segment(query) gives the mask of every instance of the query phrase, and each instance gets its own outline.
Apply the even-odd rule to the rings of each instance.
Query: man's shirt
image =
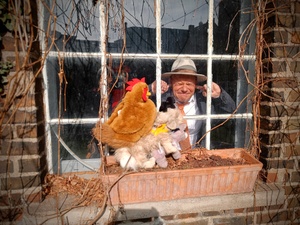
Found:
[[[197,142],[199,130],[201,126],[201,121],[192,119],[188,120],[186,120],[187,122],[187,126],[188,126],[190,142],[192,146]],[[195,93],[184,107],[185,116],[186,115],[199,115],[203,114],[199,111],[199,109],[195,100]]]

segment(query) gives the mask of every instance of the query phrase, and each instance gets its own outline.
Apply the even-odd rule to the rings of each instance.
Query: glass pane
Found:
[[[214,149],[235,148],[242,148],[246,147],[250,144],[249,142],[251,122],[251,119],[247,120],[248,119],[237,119],[229,120],[225,122],[225,119],[211,119],[211,142],[210,149]],[[200,146],[205,147],[206,137],[204,136],[205,132],[205,126],[199,133],[199,136],[201,140]]]
[[[241,0],[225,1],[215,0],[215,5],[216,15],[214,18],[214,37],[213,41],[214,49],[214,53],[219,54],[238,54],[239,50],[239,44],[244,48],[245,54],[249,54],[249,47],[254,40],[254,36],[253,36],[255,29],[248,27],[251,21],[251,1],[239,1]],[[250,53],[254,53],[252,48]],[[245,31],[246,28],[249,31]],[[252,38],[249,37],[252,35]]]
[[[59,91],[59,87],[58,85],[59,83],[58,78],[59,68],[57,59],[52,57],[48,57],[47,61],[46,59],[47,76],[48,90],[47,88],[48,94],[48,100],[49,106],[48,106],[51,120],[53,118],[57,118],[58,116],[58,102],[59,94],[58,96]]]
[[[109,22],[108,39],[108,51],[114,53],[128,52],[129,53],[156,53],[156,44],[155,15],[154,2],[151,0],[146,0],[142,1],[138,0],[125,0],[123,7],[122,5],[123,1],[112,0],[110,2],[108,24]],[[124,35],[126,32],[126,39],[124,39]]]
[[[93,4],[93,1],[85,1],[75,0],[69,1],[61,0],[51,1],[49,0],[44,3],[48,6],[44,8],[44,13],[45,17],[44,24],[44,29],[46,32],[49,28],[47,27],[50,26],[50,32],[45,34],[48,38],[48,48],[51,44],[53,39],[55,43],[52,48],[53,51],[60,51],[83,52],[99,52],[100,25],[99,18],[99,7]],[[55,19],[54,19],[52,14],[48,11],[53,8]]]
[[[213,77],[213,82],[217,83],[220,87],[221,87],[230,95],[232,99],[236,102],[237,88],[238,66],[238,62],[236,61],[213,61],[212,69]]]
[[[61,125],[60,128],[56,125],[51,126],[52,145],[53,163],[53,170],[57,172],[57,162],[65,160],[71,160],[75,159],[58,140],[57,136],[59,133],[58,128],[60,131],[60,136],[62,140],[68,147],[77,156],[82,159],[95,158],[100,158],[100,153],[97,145],[98,143],[94,141],[91,131],[95,124],[74,124],[72,125]],[[58,161],[58,148],[59,150],[58,143],[60,146],[60,158]]]
[[[162,2],[161,8],[162,36],[162,53],[193,54],[203,54],[207,53],[207,40],[208,18],[208,1],[202,0],[197,1],[193,0],[167,0]]]
[[[235,147],[235,121],[233,120],[229,120],[223,125],[211,131],[211,143],[210,148],[213,149],[231,148]],[[221,124],[225,120],[217,119],[213,119],[211,125],[212,128]]]
[[[254,83],[255,65],[255,61],[243,61],[242,65],[243,66],[239,65],[237,83],[237,88],[236,86],[237,91],[236,98],[237,106],[239,105],[238,110],[237,108],[237,113],[251,113],[252,111],[252,95],[253,87],[254,86],[250,85]]]
[[[240,16],[239,12],[240,6],[240,0],[228,1],[222,1],[216,0],[215,4],[217,15],[214,21],[214,38],[213,42],[214,48],[214,52],[218,54],[234,54],[238,53],[238,41],[240,37],[239,31],[240,23]]]
[[[100,76],[99,72],[100,66],[100,60],[95,58],[64,58],[64,71],[66,83],[65,80],[62,84],[61,95],[61,112],[62,118],[89,118],[98,117],[100,99],[99,88],[99,82]],[[57,58],[49,58],[47,61],[47,69],[49,90],[50,118],[58,118],[59,100],[59,81],[58,74],[59,70]]]
[[[250,93],[252,89],[248,82],[248,78],[250,82],[253,78],[254,71],[254,62],[247,61],[243,61],[244,69],[241,69],[240,62],[236,61],[213,61],[212,72],[213,70],[213,81],[220,85],[232,98],[235,102],[239,107],[237,113],[246,113],[251,111],[250,105],[248,103],[249,97],[247,98],[248,93]],[[245,76],[245,71],[249,71],[247,79]]]
[[[251,118],[249,119],[236,119],[235,122],[235,145],[233,145],[237,148],[247,148],[251,147],[250,138],[251,131],[253,126],[252,120]]]
[[[109,92],[110,96],[109,102],[111,107],[110,106],[109,115],[111,112],[124,96],[126,87],[126,82],[135,78],[140,79],[144,77],[147,84],[151,84],[155,79],[155,60],[145,59],[128,59],[124,60],[114,59],[109,63],[109,68],[111,68],[108,73],[110,88]]]

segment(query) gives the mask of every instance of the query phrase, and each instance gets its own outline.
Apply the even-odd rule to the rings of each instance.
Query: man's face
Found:
[[[171,80],[171,84],[174,96],[176,100],[182,103],[185,103],[189,101],[189,100],[193,95],[195,91],[196,87],[196,78],[195,76],[183,75],[172,75]]]

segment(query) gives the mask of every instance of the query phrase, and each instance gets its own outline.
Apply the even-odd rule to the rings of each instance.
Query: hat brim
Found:
[[[207,80],[207,77],[205,75],[201,74],[194,73],[184,72],[167,72],[165,73],[164,73],[160,76],[163,78],[170,78],[171,75],[185,75],[196,76],[197,78],[197,82],[203,82]]]

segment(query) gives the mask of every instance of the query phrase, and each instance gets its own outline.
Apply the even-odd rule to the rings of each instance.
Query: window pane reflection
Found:
[[[211,143],[210,148],[213,149],[237,148],[242,148],[247,147],[248,144],[249,146],[249,129],[251,121],[252,120],[242,119],[232,119],[225,122],[225,119],[212,119],[211,122]],[[202,146],[205,146],[205,138],[204,138],[201,143]]]
[[[114,53],[118,52],[119,53],[123,52],[134,53],[152,53],[156,52],[156,46],[155,13],[154,4],[152,0],[146,0],[142,1],[138,0],[125,0],[122,8],[123,1],[121,2],[113,0],[110,3],[109,14],[108,47],[108,51]],[[124,34],[126,34],[126,39],[124,39]]]
[[[240,66],[238,61],[213,61],[212,71],[213,75],[213,81],[220,85],[232,98],[235,102],[237,107],[239,104],[238,113],[245,113],[250,112],[249,104],[247,105],[249,99],[246,98],[248,94],[251,90],[251,86],[248,83],[245,73],[245,71],[252,70],[254,69],[254,64],[247,61],[243,63],[245,67],[243,71]],[[240,103],[243,101],[242,105]]]
[[[53,166],[55,171],[57,171],[57,163],[63,160],[70,160],[74,159],[74,158],[58,140],[57,136],[59,132],[58,129],[60,129],[60,136],[62,140],[68,147],[73,152],[81,159],[92,158],[99,158],[100,154],[97,146],[95,146],[96,142],[94,142],[91,131],[95,124],[71,124],[69,125],[60,125],[60,128],[56,125],[51,125],[51,132],[53,143],[52,141]],[[58,143],[60,146],[60,158],[58,161]]]
[[[100,97],[99,90],[99,82],[100,76],[99,72],[100,66],[100,61],[95,58],[64,58],[64,68],[65,80],[63,79],[61,94],[61,112],[62,118],[89,118],[98,117]],[[57,58],[50,58],[47,63],[48,73],[49,96],[50,106],[50,112],[51,118],[58,118],[59,100],[59,87],[60,87],[58,75],[59,70]]]
[[[215,5],[216,17],[214,17],[214,36],[213,41],[215,54],[239,54],[239,44],[242,47],[245,54],[254,54],[254,47],[249,44],[250,37],[248,35],[252,36],[252,40],[256,39],[254,38],[254,32],[252,27],[248,27],[252,20],[251,15],[251,1],[232,0],[228,1],[228,0],[225,1],[215,0]]]
[[[211,132],[211,149],[212,149],[233,148],[234,146],[235,126],[235,121],[233,120],[229,120],[223,125],[212,131]],[[220,124],[225,120],[217,119],[213,119],[212,122],[211,126],[212,128]]]
[[[240,31],[239,33],[240,25],[240,0],[235,0],[233,1],[215,1],[216,6],[217,16],[214,21],[214,41],[213,39],[214,47],[214,53],[219,54],[238,54],[238,43],[240,36]]]
[[[83,52],[99,52],[99,42],[100,32],[99,28],[100,26],[98,5],[94,5],[92,1],[83,1],[77,0],[69,1],[61,0],[51,1],[49,0],[45,3],[48,7],[43,8],[45,9],[44,13],[45,17],[44,24],[45,30],[48,29],[48,25],[49,21],[52,33],[47,35],[51,35],[54,39],[48,38],[48,47],[50,46],[53,39],[55,43],[52,48],[53,51],[60,51]],[[53,13],[48,12],[53,8]],[[54,20],[53,15],[57,16]]]
[[[212,69],[213,77],[213,81],[223,88],[232,98],[236,103],[237,88],[236,90],[237,85],[238,69],[238,62],[236,61],[213,61]]]
[[[208,17],[208,2],[204,0],[197,1],[191,0],[184,1],[180,0],[167,0],[162,2],[161,15],[162,29],[161,31],[162,35],[162,52],[165,53],[192,54],[203,54],[207,52],[207,39]]]
[[[131,80],[134,78],[139,78],[137,79],[145,78],[146,83],[148,84],[152,83],[155,79],[155,61],[147,59],[127,59],[125,62],[118,59],[114,59],[110,61],[108,68],[111,68],[108,73],[109,87],[109,115],[112,111],[122,99],[124,97],[126,90],[126,82]]]

